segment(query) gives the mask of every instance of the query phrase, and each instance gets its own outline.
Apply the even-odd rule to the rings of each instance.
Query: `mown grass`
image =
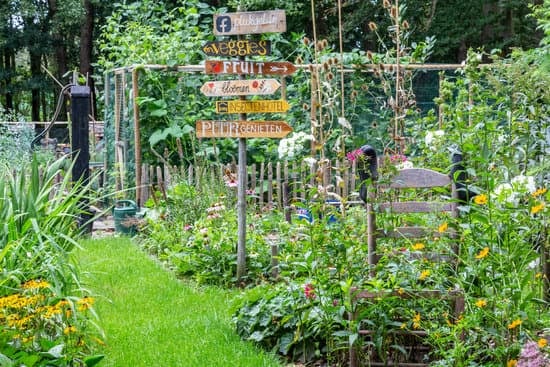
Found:
[[[263,366],[281,366],[276,357],[266,353],[239,338],[230,325],[230,303],[236,292],[212,287],[198,287],[180,280],[140,250],[131,240],[126,238],[113,237],[104,239],[84,241],[81,248],[74,253],[83,273],[83,282],[97,297],[95,307],[99,317],[99,323],[106,336],[106,345],[103,351],[106,357],[100,365],[104,367],[115,366],[149,367],[226,366],[258,367]]]

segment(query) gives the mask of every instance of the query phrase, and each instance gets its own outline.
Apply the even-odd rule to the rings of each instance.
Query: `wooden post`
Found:
[[[237,268],[236,273],[237,281],[238,285],[246,272],[246,215],[247,205],[246,201],[247,177],[247,138],[239,138],[238,147],[238,196],[237,200],[238,220],[238,233],[237,256]],[[241,121],[247,120],[247,114],[242,112],[239,116]],[[239,60],[244,61],[245,57],[240,55]],[[245,76],[240,74],[239,79],[244,80]],[[240,100],[246,100],[246,96],[240,96]],[[243,37],[239,35],[237,40],[241,41]]]

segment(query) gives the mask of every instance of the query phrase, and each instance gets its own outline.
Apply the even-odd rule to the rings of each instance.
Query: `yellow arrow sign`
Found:
[[[199,138],[213,138],[217,137],[226,138],[283,138],[291,132],[292,128],[283,121],[233,121],[211,120],[200,120],[196,122],[196,136]]]
[[[214,81],[206,82],[200,89],[203,94],[207,96],[227,96],[250,95],[264,95],[271,94],[278,90],[281,84],[275,79],[254,79],[252,80],[240,80]]]
[[[246,113],[282,113],[288,111],[289,107],[290,107],[287,101],[283,100],[233,100],[229,101],[216,101],[216,112],[221,114]]]

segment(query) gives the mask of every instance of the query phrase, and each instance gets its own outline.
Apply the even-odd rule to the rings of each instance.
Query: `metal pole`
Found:
[[[73,85],[70,90],[71,100],[71,115],[72,127],[71,131],[72,149],[72,155],[74,162],[72,170],[72,181],[85,187],[89,182],[90,173],[89,168],[90,155],[89,148],[89,124],[90,104],[90,88],[86,86]],[[88,201],[85,197],[81,203],[82,213],[79,219],[79,225],[83,233],[91,233],[93,223]]]

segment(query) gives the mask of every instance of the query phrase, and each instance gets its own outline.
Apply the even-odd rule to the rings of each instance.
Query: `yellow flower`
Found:
[[[488,198],[486,194],[481,194],[476,196],[475,195],[474,202],[475,204],[480,205],[486,205],[488,201]]]
[[[50,286],[50,285],[47,281],[41,280],[30,280],[21,285],[23,289],[37,289],[46,288]]]
[[[412,247],[413,250],[417,251],[421,250],[425,248],[425,245],[422,243],[415,243]]]
[[[413,328],[415,329],[419,329],[420,327],[421,315],[418,313],[416,313],[413,318]]]
[[[539,348],[543,348],[547,346],[548,344],[548,342],[546,338],[540,338],[537,342],[537,343],[539,347]]]
[[[484,299],[478,299],[480,300],[476,301],[475,305],[480,308],[482,308],[486,306],[487,305],[487,301]]]
[[[544,203],[540,203],[539,205],[536,205],[531,208],[531,214],[536,214],[544,209],[545,205]]]
[[[77,301],[78,307],[78,311],[84,311],[88,309],[93,305],[95,301],[94,298],[85,296],[81,299]]]
[[[522,321],[519,319],[515,319],[517,320],[511,321],[513,322],[508,325],[508,329],[513,329],[517,327],[522,324]]]
[[[64,329],[64,334],[66,335],[76,332],[76,327],[72,326],[69,326]]]
[[[532,197],[535,198],[544,194],[548,191],[547,190],[546,188],[541,188],[537,190],[533,193],[532,192]]]
[[[431,272],[429,272],[431,271],[427,269],[422,271],[419,277],[419,280],[423,280],[429,276]]]
[[[484,247],[475,257],[477,259],[481,259],[485,258],[488,254],[489,253],[489,249],[488,247]]]
[[[448,228],[448,224],[449,223],[445,222],[440,225],[439,224],[438,231],[440,233],[441,233],[445,232]]]
[[[515,367],[517,364],[517,360],[513,359],[512,359],[508,361],[506,365],[508,367]]]

